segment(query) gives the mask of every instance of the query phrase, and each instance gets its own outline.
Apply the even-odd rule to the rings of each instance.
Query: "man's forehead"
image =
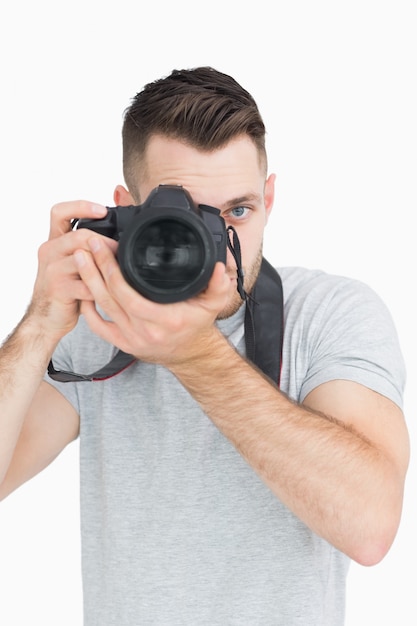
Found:
[[[261,167],[257,150],[252,141],[246,137],[240,137],[231,141],[223,147],[213,151],[204,151],[177,140],[159,136],[155,136],[150,139],[143,165],[140,188],[142,198],[153,188],[160,184],[174,184],[181,185],[189,190],[194,199],[198,202],[209,203],[210,197],[224,203],[230,202],[232,198],[252,194],[258,194],[264,183],[264,174]]]

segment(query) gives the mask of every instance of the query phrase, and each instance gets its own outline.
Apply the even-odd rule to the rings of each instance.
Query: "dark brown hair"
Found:
[[[260,162],[266,166],[265,139],[265,127],[256,103],[252,96],[233,78],[210,67],[201,67],[187,70],[175,70],[168,76],[147,84],[133,99],[131,104],[125,111],[122,135],[123,139],[123,168],[125,180],[132,194],[135,189],[139,171],[149,139],[154,135],[161,135],[182,141],[194,147],[208,152],[222,147],[232,139],[242,135],[248,136],[254,143],[259,152]]]

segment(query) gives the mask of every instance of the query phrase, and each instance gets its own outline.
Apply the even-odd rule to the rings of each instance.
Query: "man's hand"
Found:
[[[217,263],[207,289],[196,297],[186,301],[172,304],[157,304],[138,294],[124,279],[114,255],[114,250],[112,246],[107,245],[107,241],[90,233],[88,240],[88,251],[85,247],[75,250],[74,258],[78,272],[89,295],[82,298],[81,312],[85,317],[92,331],[110,343],[142,360],[161,364],[166,366],[191,359],[209,347],[211,338],[217,333],[213,323],[218,315],[225,307],[236,287],[234,282],[227,276],[224,264]],[[105,320],[96,310],[95,303],[109,319]]]
[[[80,301],[94,299],[87,286],[80,278],[73,254],[75,250],[83,249],[89,250],[87,241],[91,236],[91,232],[84,229],[77,231],[72,231],[71,222],[74,217],[102,218],[106,213],[107,209],[103,206],[83,201],[75,201],[55,205],[51,210],[50,231],[48,241],[41,245],[38,254],[38,270],[32,298],[27,317],[34,322],[44,336],[49,336],[56,342],[76,325],[79,315]],[[117,249],[117,243],[109,239],[108,244],[109,248]]]

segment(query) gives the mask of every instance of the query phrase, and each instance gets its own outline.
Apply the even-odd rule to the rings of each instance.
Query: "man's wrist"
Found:
[[[17,353],[22,353],[28,355],[32,354],[34,362],[48,363],[50,358],[59,342],[60,338],[54,333],[46,332],[39,319],[28,310],[24,317],[10,336],[7,342],[12,344]]]
[[[189,350],[180,355],[173,358],[172,362],[166,365],[171,372],[180,379],[184,377],[192,377],[208,371],[212,371],[223,365],[236,352],[223,334],[214,326],[213,326],[204,337],[201,337],[197,344],[191,345]]]

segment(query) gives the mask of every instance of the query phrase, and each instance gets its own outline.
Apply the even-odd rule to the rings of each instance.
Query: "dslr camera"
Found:
[[[117,260],[124,278],[135,290],[148,299],[160,303],[170,303],[186,300],[198,294],[207,286],[217,260],[226,263],[227,245],[227,232],[224,220],[218,209],[207,205],[196,205],[188,191],[181,186],[169,185],[159,185],[150,194],[142,205],[122,207],[118,206],[109,208],[106,217],[99,219],[75,219],[74,228],[86,228],[119,241]]]

